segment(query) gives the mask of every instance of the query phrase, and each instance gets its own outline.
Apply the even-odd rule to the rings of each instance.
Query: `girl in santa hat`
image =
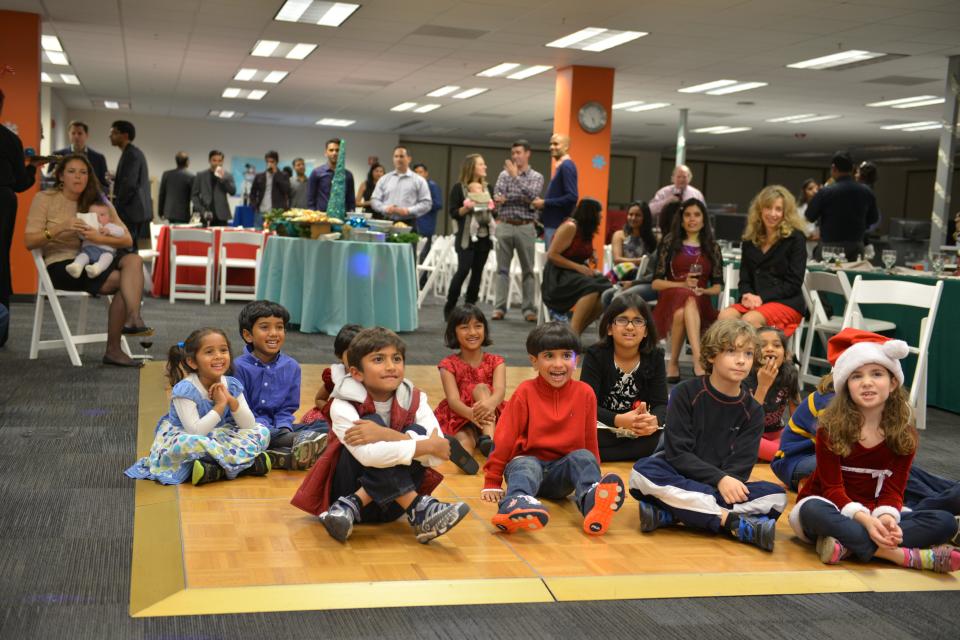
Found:
[[[815,542],[821,561],[830,565],[851,557],[864,562],[876,557],[910,568],[947,572],[960,570],[960,551],[944,544],[956,533],[957,522],[951,513],[939,510],[901,511],[906,483],[918,441],[909,402],[903,387],[904,375],[899,361],[909,353],[906,343],[856,329],[846,329],[829,340],[828,352],[836,395],[820,416],[816,439],[816,471],[801,485],[797,504],[788,517],[793,530],[805,541]]]

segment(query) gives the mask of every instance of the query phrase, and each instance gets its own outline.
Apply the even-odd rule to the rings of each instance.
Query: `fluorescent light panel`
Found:
[[[233,87],[228,87],[221,93],[222,97],[227,98],[239,99],[260,100],[267,95],[268,91],[256,89],[257,90],[244,89]]]
[[[928,100],[924,100],[912,103],[906,104],[902,104],[893,106],[892,108],[903,109],[927,106],[942,104],[945,102],[945,98],[942,97],[938,98],[933,98]]]
[[[252,100],[261,100],[268,92],[265,90],[252,90],[247,94],[246,98]]]
[[[360,6],[359,4],[338,2],[329,2],[313,0],[287,0],[280,9],[274,19],[275,21],[295,22],[325,26],[338,27],[352,15]]]
[[[103,103],[106,108],[111,109],[119,109],[120,107],[119,102],[107,100]]]
[[[881,129],[886,130],[906,130],[918,127],[927,127],[940,126],[940,123],[936,121],[920,121],[916,122],[882,126]]]
[[[53,81],[52,77],[49,74],[45,72],[41,72],[41,78],[42,82],[52,83]]]
[[[208,116],[213,117],[224,119],[234,119],[242,117],[245,115],[243,112],[239,112],[231,110],[212,110],[208,112]]]
[[[744,82],[729,86],[706,91],[707,95],[723,95],[759,88],[769,85],[765,82]]]
[[[258,71],[257,69],[249,68],[241,68],[235,75],[233,79],[241,81],[249,81],[253,79],[256,75]]]
[[[58,37],[53,35],[41,35],[41,48],[46,51],[63,52],[64,51]]]
[[[547,47],[577,49],[594,52],[600,52],[618,46],[647,35],[647,32],[623,31],[616,31],[603,28],[589,27],[563,37],[546,44]]]
[[[482,77],[497,77],[515,69],[521,66],[519,63],[512,63],[508,62],[506,63],[502,63],[478,73],[475,75]]]
[[[841,118],[843,116],[832,114],[823,115],[814,113],[807,113],[805,114],[798,114],[769,119],[765,122],[774,123],[789,123],[793,124],[814,122]]]
[[[426,96],[431,97],[442,97],[459,90],[461,87],[454,85],[448,85],[439,88],[433,91],[426,94]]]
[[[887,100],[872,103],[868,103],[864,106],[873,107],[894,107],[902,105],[911,105],[916,102],[929,101],[938,97],[931,95],[923,95],[904,98]]]
[[[66,84],[75,85],[79,85],[80,82],[77,76],[73,74],[68,74],[64,73],[60,75],[62,79]]]
[[[307,43],[290,43],[268,40],[258,40],[250,54],[257,57],[273,57],[302,60],[308,56],[317,48],[317,44]]]
[[[700,128],[692,130],[695,133],[706,133],[714,135],[719,135],[740,132],[751,130],[751,127],[741,127],[719,126],[714,126],[710,127]]]
[[[346,127],[355,124],[355,120],[344,119],[330,118],[323,118],[319,120],[314,124],[321,126],[327,126]]]
[[[548,43],[545,46],[559,48],[572,48],[573,45],[595,37],[606,32],[606,28],[599,28],[589,27]]]
[[[54,51],[44,51],[44,54],[49,62],[52,64],[60,66],[65,66],[70,65],[66,55],[62,52]]]
[[[419,113],[427,113],[437,109],[443,105],[434,103],[430,103],[419,106],[413,109],[414,112]]]
[[[645,103],[625,109],[630,112],[640,112],[658,109],[668,107],[672,103],[658,102],[656,103]]]
[[[785,65],[789,68],[819,70],[851,64],[857,63],[887,55],[886,53],[876,52],[872,52],[864,50],[849,50]]]
[[[276,84],[281,82],[289,73],[285,71],[270,71],[262,81],[266,83]]]
[[[409,110],[418,104],[414,102],[405,102],[399,104],[395,106],[390,109],[392,111],[396,111],[400,112]]]
[[[609,32],[607,37],[583,47],[582,50],[593,52],[601,52],[624,44],[648,35],[647,32],[624,31],[619,33]]]
[[[644,104],[642,101],[632,100],[634,101],[627,101],[619,103],[613,104],[611,108],[614,110],[628,109],[628,108]]]
[[[801,118],[793,120],[792,124],[810,123],[815,122],[838,119],[843,116],[836,114],[827,114],[825,115],[815,115],[805,118]]]
[[[239,88],[229,87],[224,89],[222,93],[222,97],[227,98],[239,98],[241,91]]]
[[[549,65],[534,65],[521,70],[507,76],[507,79],[520,80],[525,79],[552,69],[553,67]]]
[[[941,129],[942,125],[938,123],[936,124],[931,124],[920,126],[913,127],[904,129],[904,131],[911,132],[923,131],[928,130]]]
[[[700,93],[724,87],[731,86],[738,84],[736,80],[723,79],[683,88],[678,90],[678,92],[687,93]]]
[[[457,99],[467,99],[483,93],[489,90],[486,88],[479,87],[475,87],[455,94],[450,97]]]

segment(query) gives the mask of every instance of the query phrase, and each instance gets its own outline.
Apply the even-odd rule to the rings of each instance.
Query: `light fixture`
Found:
[[[395,106],[390,109],[392,111],[396,111],[400,112],[409,110],[418,104],[414,102],[405,102]]]
[[[276,84],[281,82],[289,73],[285,71],[270,71],[262,81],[266,83]]]
[[[815,115],[805,118],[794,119],[791,124],[809,123],[830,120],[838,119],[842,117],[841,115],[837,114],[827,114],[823,115]]]
[[[549,65],[534,65],[513,73],[507,76],[507,79],[518,80],[525,79],[552,69],[553,67]]]
[[[920,107],[941,104],[945,103],[945,98],[939,97],[907,104],[896,105],[892,108],[902,109]]]
[[[213,117],[224,119],[235,119],[243,117],[245,115],[243,112],[239,112],[231,110],[212,110],[208,112],[208,116]]]
[[[241,68],[236,74],[233,79],[235,80],[253,82],[260,82],[276,84],[282,81],[289,73],[285,71],[277,71],[261,70],[253,68]]]
[[[51,83],[54,81],[53,80],[49,74],[45,72],[41,72],[41,81],[44,82]]]
[[[724,95],[753,89],[763,87],[769,84],[765,82],[744,82],[729,86],[713,89],[705,92],[709,95]]]
[[[671,103],[659,102],[653,103],[642,103],[638,105],[627,108],[626,111],[631,112],[640,112],[658,109],[670,106]]]
[[[286,0],[273,20],[288,22],[296,22],[334,27],[338,27],[352,15],[360,6],[359,4],[338,2],[328,2],[316,0]]]
[[[241,91],[239,88],[229,87],[224,89],[222,93],[222,97],[227,98],[239,98]]]
[[[233,87],[228,87],[221,93],[222,97],[226,98],[260,100],[268,94],[267,90],[256,90],[244,89]]]
[[[48,51],[46,50],[43,52],[49,62],[52,64],[60,66],[68,66],[69,62],[66,55],[62,52],[58,51]]]
[[[644,104],[642,101],[632,100],[634,101],[627,101],[613,104],[611,108],[613,110],[627,109],[628,108]]]
[[[617,31],[603,28],[589,27],[555,40],[546,44],[547,47],[576,49],[594,52],[601,52],[647,35],[647,32],[625,31]]]
[[[678,92],[687,93],[700,93],[719,88],[736,85],[739,81],[726,79],[724,79],[678,89]]]
[[[803,114],[798,114],[769,119],[765,122],[774,123],[788,123],[793,124],[814,122],[841,118],[842,116],[835,114],[830,114],[824,115],[813,113],[807,113]]]
[[[41,35],[41,48],[46,51],[63,52],[64,50],[57,36],[51,35]]]
[[[938,123],[929,124],[907,128],[902,130],[909,132],[916,132],[920,131],[933,130],[942,128],[942,124]]]
[[[801,69],[820,70],[854,64],[888,55],[889,54],[878,52],[872,52],[864,50],[849,50],[785,65],[789,68]]]
[[[917,130],[923,130],[937,128],[941,127],[941,123],[937,121],[917,121],[919,122],[905,123],[891,125],[881,126],[881,129],[886,130],[902,130],[906,131]]]
[[[309,43],[290,43],[268,40],[258,40],[250,54],[257,57],[273,57],[302,60],[312,53],[316,49],[318,45]]]
[[[484,77],[497,77],[515,69],[521,66],[519,63],[514,63],[506,62],[487,69],[476,74],[477,76]]]
[[[115,110],[120,108],[120,104],[116,101],[106,100],[103,103],[106,108]]]
[[[319,120],[314,124],[321,126],[326,126],[345,127],[350,126],[356,122],[355,120],[344,119],[330,118],[324,118]]]
[[[714,135],[720,135],[741,132],[751,130],[751,127],[741,127],[719,126],[714,126],[691,130],[695,133],[706,133]]]
[[[247,99],[254,100],[261,100],[267,94],[267,90],[251,90],[246,97]]]
[[[441,97],[449,94],[459,90],[461,88],[455,85],[448,85],[439,88],[433,91],[426,94],[429,97]]]
[[[437,109],[443,106],[440,104],[431,103],[419,106],[413,109],[414,112],[419,113],[427,113]]]
[[[771,123],[775,123],[790,122],[796,119],[801,119],[818,115],[814,113],[805,113],[803,114],[798,114],[768,119],[766,119],[766,122]]]
[[[257,73],[257,69],[247,68],[241,68],[235,75],[233,79],[241,81],[248,81],[252,80]]]
[[[889,107],[901,109],[919,107],[945,103],[945,98],[931,95],[924,95],[905,98],[889,100],[865,104],[869,107]]]
[[[450,97],[457,99],[467,99],[483,93],[489,90],[486,88],[479,87],[475,87],[455,94]]]
[[[71,85],[79,85],[80,83],[78,77],[74,74],[68,74],[64,73],[60,75],[64,83]]]

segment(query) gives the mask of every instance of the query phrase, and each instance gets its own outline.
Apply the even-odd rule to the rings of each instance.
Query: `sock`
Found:
[[[417,495],[405,511],[409,518],[412,520],[417,507],[421,501],[425,497],[421,495]]]
[[[731,532],[735,534],[739,528],[740,520],[739,514],[732,512],[728,512],[727,518],[725,522],[722,526],[722,528]]]
[[[361,522],[361,511],[363,507],[362,503],[356,494],[351,494],[346,496],[342,496],[339,500],[351,509],[355,522]]]

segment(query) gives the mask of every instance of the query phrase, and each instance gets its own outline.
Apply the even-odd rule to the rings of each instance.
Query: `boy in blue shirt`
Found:
[[[233,361],[234,374],[243,384],[248,403],[256,418],[257,423],[267,427],[272,435],[268,452],[273,469],[305,470],[312,466],[326,445],[327,425],[322,422],[310,424],[294,424],[294,413],[299,409],[301,374],[299,363],[281,351],[290,314],[282,305],[265,300],[256,300],[245,305],[238,316],[241,336],[246,344],[245,352]]]

